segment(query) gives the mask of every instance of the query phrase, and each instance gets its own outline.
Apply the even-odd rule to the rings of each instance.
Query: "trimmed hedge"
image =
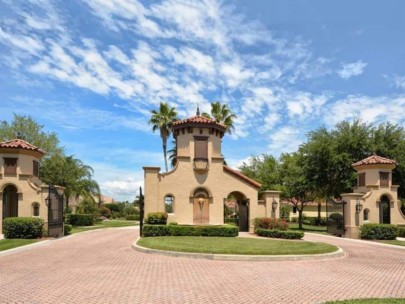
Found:
[[[262,229],[258,228],[260,229],[256,229],[256,234],[259,236],[267,237],[272,238],[292,239],[300,239],[304,237],[304,232],[298,231],[294,231],[286,230],[288,231],[283,230],[279,230],[271,229],[273,230],[267,229]]]
[[[398,232],[398,228],[396,225],[388,224],[364,224],[364,225],[360,227],[361,234],[361,238],[364,239],[389,240],[395,240]]]
[[[258,229],[269,229],[284,230],[288,230],[289,226],[287,222],[284,220],[265,217],[258,217],[254,219],[254,226],[255,230]]]
[[[307,225],[318,226],[326,226],[327,222],[326,224],[327,219],[325,217],[321,217],[319,222],[318,217],[305,217],[307,218],[303,219],[303,223]]]
[[[44,220],[39,218],[23,217],[12,217],[4,219],[3,227],[4,237],[7,239],[13,239],[17,238],[22,239],[31,239],[40,238],[43,236],[43,232]]]
[[[405,228],[403,228],[399,227],[398,230],[398,236],[400,237],[404,237],[405,239]]]
[[[65,219],[66,224],[69,224],[75,226],[90,226],[94,225],[94,219],[92,214],[67,214],[66,217],[66,221]]]
[[[66,236],[71,234],[72,226],[73,225],[68,224],[64,224],[64,235]]]
[[[162,236],[212,236],[229,237],[233,237],[238,236],[238,227],[236,227],[225,225],[210,226],[210,225],[205,226],[183,225],[150,225],[147,224],[143,226],[143,237]]]
[[[140,215],[138,214],[136,215],[128,215],[124,218],[127,220],[133,220],[131,221],[136,220],[140,220]]]
[[[151,213],[148,213],[146,218],[145,221],[146,224],[155,225],[166,225],[168,216],[169,215],[165,212],[155,212]]]

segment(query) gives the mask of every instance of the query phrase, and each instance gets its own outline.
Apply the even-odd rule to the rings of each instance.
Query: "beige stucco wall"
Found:
[[[40,204],[39,213],[39,217],[43,219],[47,224],[48,216],[48,210],[45,201],[48,194],[48,189],[46,185],[41,186],[41,180],[37,177],[33,176],[33,160],[39,160],[39,155],[36,153],[28,151],[6,151],[6,153],[0,153],[0,220],[3,216],[3,191],[8,185],[12,185],[16,187],[18,192],[18,217],[29,217],[33,216],[33,208],[32,204],[35,202]],[[17,175],[4,175],[4,157],[17,158]],[[2,230],[2,219],[0,222],[0,233]]]

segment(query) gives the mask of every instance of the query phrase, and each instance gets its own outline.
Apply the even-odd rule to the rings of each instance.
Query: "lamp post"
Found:
[[[356,212],[358,215],[361,211],[363,207],[363,206],[360,201],[361,200],[356,200]]]

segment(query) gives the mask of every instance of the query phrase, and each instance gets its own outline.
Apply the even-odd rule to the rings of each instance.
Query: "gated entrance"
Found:
[[[55,187],[50,185],[49,188],[49,192],[47,200],[48,208],[48,236],[53,237],[57,237],[63,235],[63,195],[59,194]]]
[[[341,201],[337,201],[333,199],[328,199],[326,205],[327,227],[327,232],[330,234],[341,236],[345,234],[344,218],[345,214],[344,213],[344,205],[347,203],[342,200]]]

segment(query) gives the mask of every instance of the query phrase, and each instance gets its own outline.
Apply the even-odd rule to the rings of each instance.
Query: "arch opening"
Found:
[[[3,193],[3,214],[2,219],[4,220],[5,218],[12,217],[18,217],[18,192],[17,188],[13,185],[9,185],[4,188]]]
[[[382,195],[380,199],[379,205],[380,223],[383,224],[390,224],[391,222],[391,215],[390,200],[388,196],[386,195]]]
[[[240,231],[246,232],[249,231],[249,201],[246,196],[242,193],[238,191],[234,191],[229,193],[224,203],[224,223],[231,224],[238,226]]]

